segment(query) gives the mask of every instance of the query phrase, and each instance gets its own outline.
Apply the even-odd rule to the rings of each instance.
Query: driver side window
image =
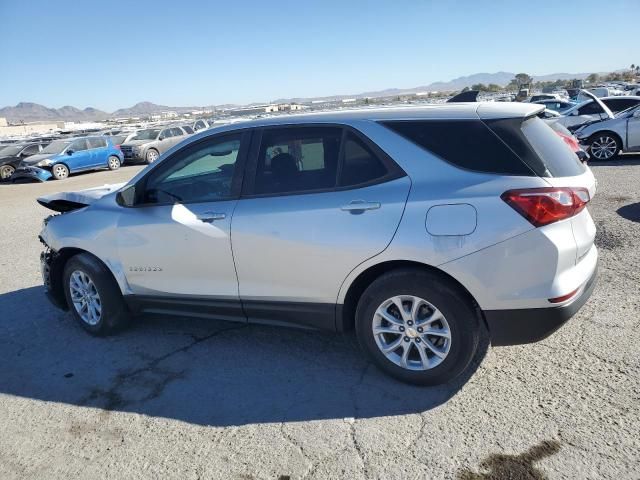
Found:
[[[158,167],[147,180],[142,202],[149,204],[194,203],[215,201],[230,198],[232,194],[232,183],[241,143],[242,134],[234,134],[207,140],[186,148],[176,153],[169,161],[166,168]]]

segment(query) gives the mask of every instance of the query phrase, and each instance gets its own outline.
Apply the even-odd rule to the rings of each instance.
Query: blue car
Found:
[[[23,160],[12,176],[12,180],[21,179],[31,179],[41,181],[45,181],[51,178],[61,180],[66,178],[73,173],[90,170],[103,169],[117,170],[124,163],[124,157],[120,149],[116,147],[108,136],[90,136],[88,137],[74,138],[55,140],[39,153]]]

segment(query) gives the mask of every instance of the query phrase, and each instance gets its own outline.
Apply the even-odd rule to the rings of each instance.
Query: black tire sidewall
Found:
[[[126,322],[127,314],[121,292],[111,274],[100,260],[89,254],[80,254],[73,257],[66,263],[63,274],[63,286],[65,297],[71,313],[82,327],[91,334],[100,336],[109,334],[123,326]],[[76,311],[71,299],[69,283],[71,274],[75,271],[81,271],[87,274],[94,284],[100,297],[101,305],[101,317],[96,325],[91,325],[85,322]]]
[[[378,367],[400,381],[421,385],[437,385],[449,382],[461,374],[470,363],[478,347],[480,327],[479,319],[469,298],[452,285],[443,277],[420,271],[399,271],[384,275],[370,285],[361,296],[356,312],[356,333],[360,344]],[[404,369],[387,359],[377,346],[372,330],[372,323],[376,309],[386,300],[397,295],[412,295],[422,298],[438,308],[448,322],[451,333],[451,346],[448,355],[440,365],[426,371],[412,371]]]

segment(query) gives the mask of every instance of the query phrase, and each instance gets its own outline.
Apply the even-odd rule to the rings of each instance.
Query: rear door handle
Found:
[[[342,206],[340,210],[355,213],[362,212],[368,210],[372,210],[379,209],[382,205],[378,202],[368,202],[361,200],[355,200],[346,205]]]
[[[224,213],[208,212],[204,212],[204,213],[197,215],[197,218],[203,222],[207,223],[211,223],[217,220],[222,220],[226,218],[226,214]]]

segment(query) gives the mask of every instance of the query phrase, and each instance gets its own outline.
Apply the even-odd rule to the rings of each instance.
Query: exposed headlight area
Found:
[[[52,161],[51,159],[45,159],[34,165],[37,167],[44,167],[51,166],[53,162]]]

